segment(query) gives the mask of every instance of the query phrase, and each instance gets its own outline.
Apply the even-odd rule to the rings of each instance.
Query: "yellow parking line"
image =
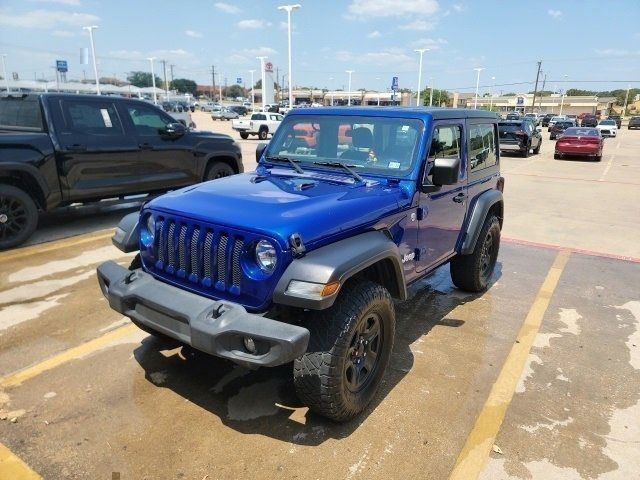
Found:
[[[4,445],[0,442],[0,479],[13,480],[40,480],[43,478],[34,471]]]
[[[459,455],[449,480],[473,480],[478,478],[487,460],[515,391],[517,384],[525,365],[531,348],[538,332],[554,291],[571,253],[566,250],[562,250],[558,254],[543,283],[537,295],[517,336],[517,341],[513,346],[491,391]]]
[[[88,235],[84,235],[79,238],[77,236],[71,237],[56,241],[24,247],[19,249],[0,253],[0,262],[16,259],[32,255],[80,245],[97,240],[111,237],[114,233],[114,229],[108,229],[106,230],[101,230]]]
[[[0,388],[14,387],[44,372],[52,369],[77,358],[87,355],[103,348],[110,343],[116,341],[133,332],[138,331],[137,327],[132,324],[128,324],[78,346],[65,351],[48,359],[19,371],[0,379]]]

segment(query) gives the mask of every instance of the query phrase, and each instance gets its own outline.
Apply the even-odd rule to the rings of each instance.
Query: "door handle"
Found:
[[[457,203],[462,203],[467,197],[467,195],[463,193],[460,193],[454,197],[453,198],[452,200]]]
[[[68,150],[72,152],[82,152],[87,150],[87,147],[83,145],[78,144],[74,144],[69,146],[68,145]]]
[[[154,147],[150,144],[148,143],[144,143],[139,145],[139,149],[144,150],[152,150],[153,148]]]

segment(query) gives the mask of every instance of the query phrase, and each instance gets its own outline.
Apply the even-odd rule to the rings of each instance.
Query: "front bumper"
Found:
[[[305,353],[309,339],[309,331],[302,327],[281,322],[246,312],[243,306],[230,302],[212,300],[164,283],[140,269],[131,271],[109,260],[98,267],[97,274],[100,287],[112,309],[158,332],[176,339],[206,353],[225,358],[242,365],[275,366],[289,362]],[[245,337],[253,338],[258,351],[253,354],[246,350],[243,341]]]

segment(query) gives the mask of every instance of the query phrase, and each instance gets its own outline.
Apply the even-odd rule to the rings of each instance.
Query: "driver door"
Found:
[[[198,159],[195,155],[191,137],[188,133],[178,138],[170,138],[162,134],[167,125],[178,121],[155,107],[138,102],[125,102],[123,106],[124,110],[122,116],[127,119],[138,141],[138,173],[141,185],[141,191],[164,190],[189,185],[201,181],[201,173],[198,167]]]
[[[432,192],[420,192],[418,223],[419,227],[418,240],[418,247],[420,251],[419,259],[416,264],[418,272],[431,268],[444,261],[455,253],[455,249],[466,213],[467,205],[467,184],[466,167],[467,163],[463,123],[459,121],[454,123],[437,123],[434,128],[423,180],[423,184],[431,184],[431,169],[436,158],[460,158],[460,171],[457,183],[452,185],[434,186]]]

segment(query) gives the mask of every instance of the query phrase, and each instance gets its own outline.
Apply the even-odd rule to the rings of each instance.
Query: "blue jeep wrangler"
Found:
[[[269,144],[258,145],[256,171],[184,188],[148,201],[139,212],[123,218],[113,238],[114,244],[125,252],[140,251],[129,270],[111,261],[98,267],[99,284],[111,307],[147,332],[176,339],[195,349],[248,366],[274,366],[292,362],[294,382],[298,395],[314,412],[339,421],[349,420],[363,410],[372,399],[388,365],[394,341],[395,319],[393,299],[407,300],[407,288],[448,261],[455,286],[478,293],[488,288],[497,259],[503,215],[503,179],[500,175],[497,116],[481,110],[405,108],[320,108],[294,110],[287,115]]]

